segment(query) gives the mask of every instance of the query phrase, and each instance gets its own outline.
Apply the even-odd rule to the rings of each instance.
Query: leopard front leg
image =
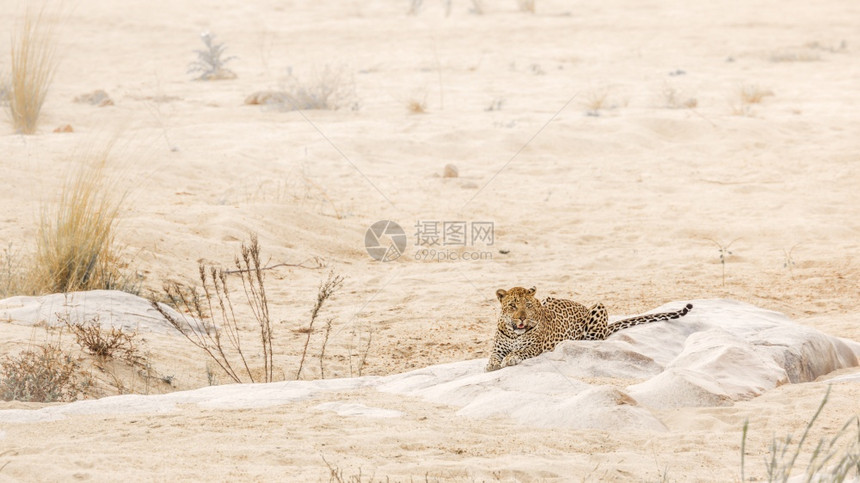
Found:
[[[494,338],[493,348],[488,363],[485,368],[486,373],[500,369],[502,367],[502,361],[511,350],[511,341],[505,336],[499,332],[497,332]]]
[[[585,323],[584,340],[605,340],[610,334],[608,326],[608,312],[602,303],[598,303],[589,309],[588,317]]]

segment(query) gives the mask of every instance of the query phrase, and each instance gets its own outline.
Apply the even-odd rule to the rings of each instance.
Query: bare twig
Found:
[[[737,238],[725,245],[712,239],[708,238],[707,240],[712,242],[718,247],[720,255],[720,262],[722,266],[722,285],[725,286],[725,267],[727,260],[728,256],[733,254],[729,249],[733,243],[739,240],[741,238]]]
[[[358,376],[361,377],[363,368],[366,362],[366,359],[370,349],[372,341],[372,329],[369,329],[367,343],[359,361],[357,366]]]
[[[329,339],[330,334],[332,326],[333,319],[330,318],[327,322],[325,329],[325,333],[322,345],[319,356],[320,368],[320,378],[323,379],[325,378],[324,373],[324,364],[323,364],[326,346]]]
[[[323,259],[315,256],[307,259],[297,264],[286,263],[286,262],[264,267],[255,268],[253,271],[259,270],[263,271],[281,267],[296,267],[314,269],[324,268],[326,265]],[[246,273],[253,270],[248,269],[237,269],[233,270],[224,270],[223,273],[229,275],[241,273]],[[313,262],[314,265],[306,266],[309,262]]]
[[[335,275],[333,271],[329,273],[327,280],[320,285],[318,292],[316,303],[312,311],[306,339],[296,376],[297,381],[300,377],[301,373],[306,356],[309,343],[312,332],[314,322],[317,317],[320,310],[327,299],[331,297],[334,292],[340,287],[343,281],[343,276]],[[327,333],[326,340],[328,335]]]
[[[336,481],[339,483],[344,483],[342,471],[335,465],[330,464],[321,453],[321,457],[328,468],[330,472],[330,482]]]

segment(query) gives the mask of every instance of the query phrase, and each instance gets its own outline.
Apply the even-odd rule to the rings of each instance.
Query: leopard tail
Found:
[[[630,327],[647,323],[670,320],[679,318],[687,314],[694,307],[689,302],[685,307],[677,311],[649,314],[621,320],[611,324],[608,327],[610,335],[611,334]]]

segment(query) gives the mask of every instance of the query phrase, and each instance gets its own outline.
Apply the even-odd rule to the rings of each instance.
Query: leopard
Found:
[[[583,340],[600,341],[621,330],[643,324],[681,318],[693,309],[693,305],[689,303],[679,310],[645,315],[625,319],[609,324],[606,307],[601,302],[589,307],[570,300],[548,297],[541,303],[535,298],[536,288],[515,287],[509,290],[499,289],[496,294],[502,308],[494,338],[493,349],[485,370],[489,372],[518,364],[525,360],[555,349],[556,345],[565,340]]]

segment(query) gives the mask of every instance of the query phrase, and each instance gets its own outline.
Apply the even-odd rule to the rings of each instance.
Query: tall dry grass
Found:
[[[36,254],[30,271],[29,284],[31,293],[62,293],[82,290],[105,289],[121,289],[125,281],[120,272],[118,251],[115,246],[115,232],[119,211],[125,196],[111,191],[106,174],[106,168],[110,147],[86,155],[79,169],[68,178],[63,187],[58,204],[52,209],[43,209],[38,233]]]
[[[47,16],[44,8],[37,13],[30,9],[25,13],[22,23],[12,32],[11,45],[11,64],[9,90],[7,94],[7,108],[12,123],[16,131],[23,134],[32,134],[36,132],[41,111],[58,63],[55,32],[55,23]]]

